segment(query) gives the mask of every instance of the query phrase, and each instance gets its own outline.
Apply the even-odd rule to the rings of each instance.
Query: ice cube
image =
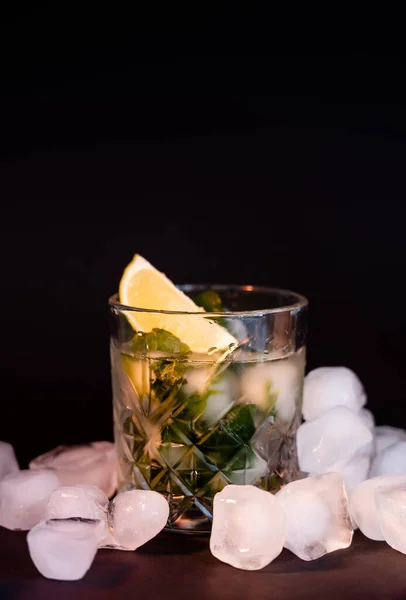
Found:
[[[375,500],[378,512],[379,522],[382,534],[386,542],[392,547],[400,552],[406,554],[406,482],[391,487],[379,488],[375,493]]]
[[[374,540],[383,541],[384,537],[381,530],[378,512],[375,500],[375,494],[379,488],[386,489],[398,485],[406,485],[406,475],[392,475],[370,478],[360,483],[351,494],[349,500],[351,517],[354,524],[359,527],[362,533],[367,537]]]
[[[389,446],[375,456],[372,462],[370,472],[370,477],[373,477],[385,475],[391,475],[406,474],[406,441],[401,441]]]
[[[303,560],[313,560],[333,551],[349,547],[352,541],[353,531],[349,510],[347,496],[345,491],[343,478],[338,473],[328,473],[310,477],[289,483],[278,492],[276,496],[285,512],[287,521],[287,532],[284,546]]]
[[[298,361],[303,361],[303,357],[292,357],[283,360],[271,361],[264,363],[260,363],[245,369],[241,377],[242,400],[248,403],[256,404],[260,409],[267,412],[275,408],[277,422],[290,425],[297,412],[297,404],[300,399],[303,371]]]
[[[103,491],[94,486],[64,486],[56,489],[51,495],[48,501],[44,514],[44,520],[51,519],[64,519],[74,517],[80,517],[86,519],[101,520],[106,519],[106,515],[108,506],[108,500]]]
[[[348,497],[358,484],[368,478],[371,461],[370,455],[361,452],[346,460],[341,460],[335,463],[330,467],[325,470],[325,472],[334,472],[340,474],[344,481],[344,485]]]
[[[400,428],[385,425],[383,426],[377,426],[374,431],[375,439],[376,453],[378,454],[384,450],[388,447],[398,442],[402,441],[406,441],[406,431]]]
[[[98,546],[99,549],[104,549],[108,550],[110,549],[126,551],[133,551],[133,549],[125,547],[119,544],[111,532],[109,527],[107,525],[104,531],[101,539]]]
[[[27,540],[30,556],[38,571],[46,578],[60,580],[77,580],[82,578],[91,566],[97,550],[101,522],[77,518],[70,519],[53,519],[40,522],[27,534]]]
[[[303,398],[303,416],[305,420],[312,420],[319,417],[336,406],[344,406],[357,413],[366,402],[366,395],[362,384],[359,378],[353,371],[345,367],[337,366],[335,367],[319,367],[309,372],[306,376],[304,381]]]
[[[204,394],[206,391],[210,383],[210,379],[211,371],[210,367],[202,367],[198,368],[192,367],[186,371],[184,377],[185,381],[181,388],[181,393],[186,396],[194,394]]]
[[[373,442],[373,435],[358,415],[345,406],[336,406],[316,419],[301,424],[297,431],[297,445],[299,464],[302,471],[315,474],[326,472],[333,465],[339,461],[347,461],[360,451],[365,452],[365,448]]]
[[[34,471],[26,470],[22,470],[5,476],[0,483],[0,524],[5,527],[12,530],[28,530],[35,526],[42,518],[49,498],[53,491],[60,486],[60,482],[55,473],[49,470],[38,470]]]
[[[376,451],[375,434],[375,419],[372,412],[369,409],[363,408],[358,412],[358,415],[366,426],[372,433],[372,438],[371,442],[362,449],[362,453],[367,454],[371,459],[375,455]]]
[[[363,408],[359,411],[358,416],[362,419],[364,423],[368,428],[370,430],[374,433],[375,423],[375,419],[373,414],[369,409]]]
[[[116,456],[114,443],[105,441],[100,442],[94,442],[86,445],[60,446],[32,460],[29,464],[29,469],[48,468],[54,470],[63,486],[82,485],[93,485],[98,487],[105,493],[108,498],[112,497],[117,488],[116,471]]]
[[[215,424],[226,415],[229,410],[233,407],[235,399],[238,395],[237,389],[238,385],[238,378],[234,373],[228,372],[221,375],[221,376],[217,381],[210,384],[209,388],[205,390],[207,394],[204,411],[199,420],[205,424],[205,427],[209,427]]]
[[[264,567],[275,559],[282,551],[286,533],[286,520],[284,512],[280,504],[274,495],[251,485],[228,485],[214,496],[213,519],[210,541],[210,550],[216,558],[237,568],[248,570],[257,570]]]
[[[169,506],[167,500],[160,494],[154,491],[148,490],[131,490],[118,494],[110,503],[108,513],[108,522],[113,541],[125,549],[134,550],[147,542],[158,534],[166,526],[169,515]]]
[[[19,466],[13,448],[10,444],[6,442],[0,441],[0,482],[3,477],[11,473],[15,473],[19,470]]]

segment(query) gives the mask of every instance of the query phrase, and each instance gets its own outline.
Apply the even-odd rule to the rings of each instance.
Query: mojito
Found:
[[[118,461],[119,491],[135,488],[151,489],[163,494],[170,504],[169,529],[196,533],[210,530],[213,495],[229,484],[251,484],[275,493],[284,484],[299,477],[295,439],[296,430],[301,421],[301,401],[305,362],[305,300],[289,292],[244,286],[186,286],[180,291],[193,302],[194,311],[165,310],[158,306],[131,307],[118,301],[117,295],[110,300],[111,318],[111,358],[115,439]],[[259,305],[259,310],[247,307]]]

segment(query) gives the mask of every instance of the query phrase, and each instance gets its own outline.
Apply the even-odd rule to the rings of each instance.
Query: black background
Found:
[[[151,6],[131,16],[120,8],[65,5],[12,6],[2,20],[0,243],[1,281],[0,439],[13,443],[22,466],[38,454],[59,444],[113,438],[108,345],[107,298],[116,290],[123,268],[137,251],[175,281],[247,283],[286,287],[304,293],[309,299],[308,369],[323,365],[347,365],[362,378],[377,422],[406,426],[404,341],[406,322],[404,309],[406,253],[404,218],[406,112],[403,88],[404,62],[399,47],[385,55],[377,45],[367,42],[351,52],[339,34],[337,44],[328,44],[332,29],[323,27],[323,43],[317,43],[311,31],[277,18],[273,9],[240,9],[235,4],[205,2],[188,8]],[[370,38],[382,39],[375,29]]]

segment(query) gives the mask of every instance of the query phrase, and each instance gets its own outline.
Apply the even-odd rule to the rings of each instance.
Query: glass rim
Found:
[[[295,298],[295,302],[276,308],[247,310],[241,311],[180,311],[161,309],[135,307],[123,304],[118,301],[118,292],[114,293],[108,300],[109,306],[121,311],[140,312],[145,312],[157,314],[180,315],[197,315],[216,318],[222,317],[255,316],[259,317],[264,315],[297,312],[308,305],[308,299],[303,295],[287,289],[255,285],[227,284],[221,284],[188,283],[176,285],[176,287],[185,292],[196,290],[204,290],[211,289],[217,291],[234,291],[255,292],[266,295],[283,295]]]

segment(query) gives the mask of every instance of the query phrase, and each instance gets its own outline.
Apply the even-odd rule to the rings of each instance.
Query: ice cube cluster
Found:
[[[42,575],[51,579],[74,580],[81,579],[91,566],[98,549],[105,548],[123,550],[134,550],[156,536],[166,524],[169,514],[169,506],[164,497],[156,492],[148,490],[131,490],[120,493],[110,502],[101,489],[94,486],[63,486],[56,489],[50,496],[41,521],[30,530],[27,536],[27,541],[30,555],[35,565]]]
[[[406,474],[406,431],[389,425],[375,426],[375,420],[372,412],[365,407],[367,397],[361,381],[353,371],[345,367],[320,367],[309,372],[305,377],[303,395],[303,422],[297,430],[297,442],[299,465],[302,471],[311,475],[331,471],[340,473],[344,479],[347,492],[350,496],[359,483],[367,479],[380,476]]]
[[[220,560],[240,569],[249,570],[260,570],[274,560],[285,547],[302,559],[308,561],[313,560],[335,550],[347,548],[352,543],[353,527],[342,476],[336,473],[327,473],[306,478],[289,483],[275,495],[251,485],[229,485],[215,495],[210,546],[212,554]]]
[[[304,561],[312,561],[332,552],[349,547],[356,528],[372,540],[386,541],[395,550],[406,554],[406,431],[389,425],[376,426],[372,412],[365,407],[367,398],[363,385],[355,373],[346,367],[320,367],[307,374],[304,381],[303,420],[297,431],[298,460],[303,477],[287,484],[275,495],[252,485],[229,484],[214,497],[210,550],[216,558],[239,569],[258,570],[273,562],[285,547]],[[27,470],[20,470],[12,445],[0,441],[0,525],[10,529],[26,530],[30,555],[40,573],[50,579],[73,580],[82,578],[90,567],[99,549],[135,550],[157,535],[166,525],[169,515],[169,504],[162,495],[150,490],[131,490],[114,495],[116,490],[114,445],[109,442],[96,442],[82,446],[61,446],[31,461]]]
[[[31,462],[28,469],[20,470],[12,446],[5,442],[0,442],[0,525],[8,529],[28,531],[27,540],[30,556],[41,574],[49,579],[74,580],[82,578],[90,567],[98,549],[105,548],[124,550],[134,550],[156,536],[166,524],[169,516],[169,505],[165,498],[156,492],[148,490],[131,490],[120,493],[110,500],[115,491],[114,445],[109,442],[97,442],[83,446],[61,446]]]
[[[352,490],[362,481],[368,477],[372,459],[375,454],[374,418],[371,412],[365,408],[367,397],[361,381],[353,371],[345,367],[320,367],[309,372],[305,377],[303,392],[303,415],[304,421],[299,427],[297,433],[297,445],[299,464],[302,471],[311,475],[332,472],[340,473],[344,480],[347,494],[351,494]]]
[[[320,367],[307,374],[304,383],[303,406],[303,422],[297,430],[298,459],[303,478],[285,485],[274,497],[269,498],[269,493],[251,486],[229,485],[215,496],[213,522],[210,545],[213,556],[238,568],[250,570],[263,568],[278,556],[284,546],[303,560],[314,560],[328,553],[351,546],[354,529],[359,528],[364,535],[374,540],[386,541],[393,548],[406,554],[406,431],[389,425],[376,426],[372,412],[366,408],[367,396],[360,380],[353,371],[345,367]]]
[[[303,398],[303,415],[304,421],[297,431],[297,441],[299,464],[302,471],[310,477],[317,473],[335,472],[342,475],[349,500],[350,513],[353,526],[360,529],[363,534],[371,539],[385,541],[394,548],[406,554],[406,477],[406,430],[388,425],[376,426],[372,412],[365,408],[367,397],[361,381],[353,371],[344,367],[321,367],[310,372],[305,376]]]

